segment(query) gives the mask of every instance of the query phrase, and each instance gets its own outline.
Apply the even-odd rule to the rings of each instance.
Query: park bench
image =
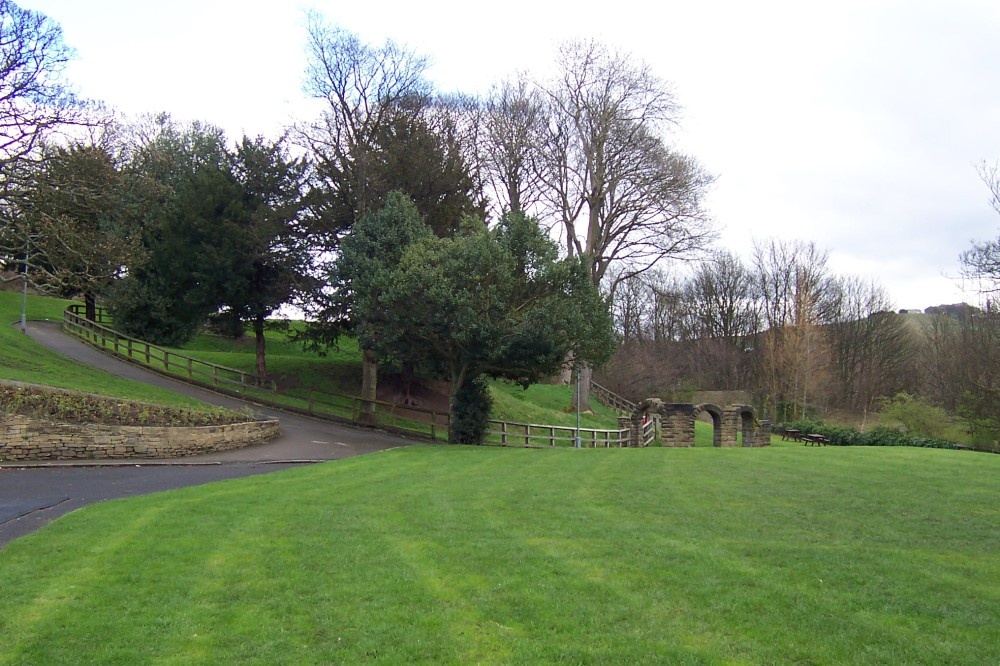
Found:
[[[785,429],[782,435],[782,440],[787,441],[791,440],[794,441],[801,441],[802,435],[800,431],[796,429]]]
[[[822,446],[827,445],[831,442],[825,435],[815,434],[809,434],[801,435],[801,439],[805,445],[813,445]]]

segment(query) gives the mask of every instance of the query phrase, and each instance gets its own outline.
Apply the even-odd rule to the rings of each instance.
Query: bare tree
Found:
[[[693,159],[670,150],[662,137],[667,127],[676,123],[677,107],[670,89],[644,65],[638,64],[627,54],[612,52],[593,41],[568,43],[561,48],[558,63],[561,77],[543,88],[550,107],[545,149],[547,158],[542,170],[550,207],[560,221],[567,251],[581,256],[590,268],[595,282],[600,284],[613,261],[624,265],[616,280],[644,272],[664,258],[689,256],[714,238],[714,231],[701,205],[701,198],[712,179]],[[613,293],[617,282],[607,287]]]
[[[335,233],[347,228],[363,214],[381,205],[387,193],[377,168],[377,143],[390,124],[420,115],[430,97],[431,87],[424,75],[428,65],[427,59],[390,41],[377,48],[362,42],[356,34],[327,24],[320,14],[308,13],[307,32],[308,67],[305,90],[324,105],[317,121],[299,126],[297,135],[316,158],[318,172],[329,192],[325,213],[329,229]]]
[[[992,295],[1000,293],[1000,236],[996,239],[982,242],[974,242],[971,247],[960,255],[961,271],[963,277],[971,281],[978,286],[980,293],[987,295]],[[991,207],[1000,214],[1000,165],[996,164],[991,165],[984,162],[978,168],[980,176],[988,188],[991,196]]]
[[[669,342],[685,340],[689,338],[688,306],[685,299],[683,280],[676,274],[659,269],[655,269],[634,278],[643,280],[648,287],[652,302],[646,336],[654,342]]]
[[[890,397],[901,391],[912,391],[916,386],[916,346],[912,331],[902,316],[892,311],[892,304],[884,289],[874,283],[857,278],[840,278],[833,282],[834,320],[827,328],[831,354],[832,384],[836,389],[835,398],[839,406],[868,412],[879,397]]]
[[[71,123],[79,122],[82,104],[64,80],[64,69],[75,53],[64,44],[61,27],[42,13],[24,9],[9,0],[0,0],[0,104],[0,166],[4,167],[31,154],[46,135]]]
[[[614,52],[592,41],[570,42],[559,50],[557,78],[542,87],[548,106],[548,124],[545,132],[540,173],[545,187],[546,203],[555,218],[568,254],[581,256],[595,283],[600,286],[613,262],[621,268],[604,288],[613,296],[622,280],[643,273],[665,258],[688,257],[703,248],[713,236],[713,229],[700,201],[712,178],[691,158],[671,150],[662,138],[666,128],[676,122],[677,106],[669,88],[645,66],[627,54]],[[580,395],[580,404],[587,405],[587,395]],[[589,386],[589,375],[580,385]]]
[[[773,409],[777,418],[798,418],[810,402],[825,396],[827,387],[828,351],[820,327],[832,319],[830,280],[827,265],[827,253],[816,248],[813,243],[771,240],[767,243],[754,244],[753,272],[762,307],[762,324],[765,328],[759,338],[757,348],[757,383],[766,409]]]
[[[700,264],[688,282],[685,291],[688,308],[693,352],[706,388],[725,389],[744,389],[750,372],[748,358],[760,327],[760,301],[750,272],[735,254],[727,252],[716,252],[711,261]]]
[[[532,85],[524,75],[497,85],[483,104],[480,122],[482,128],[479,143],[479,158],[484,177],[500,209],[515,212],[533,211],[541,199],[542,191],[539,171],[541,155],[540,142],[547,118],[545,101],[540,91]]]
[[[74,55],[72,50],[64,44],[61,27],[41,13],[24,9],[9,0],[0,0],[0,219],[0,260],[8,262],[19,257],[23,270],[30,234],[15,216],[12,207],[27,191],[30,174],[29,163],[41,159],[40,148],[43,140],[70,125],[85,122],[82,103],[74,94],[64,77],[65,67]],[[26,272],[17,279],[26,278]]]
[[[615,297],[611,303],[611,309],[615,330],[622,344],[634,342],[638,343],[644,341],[644,332],[649,316],[649,311],[652,300],[652,295],[651,291],[641,278],[637,276],[621,283]]]

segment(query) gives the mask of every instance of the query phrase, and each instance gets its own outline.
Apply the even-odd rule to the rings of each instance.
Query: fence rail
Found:
[[[591,382],[591,394],[598,403],[623,415],[631,415],[637,408],[636,404],[616,394],[605,387],[595,382]]]
[[[504,446],[514,446],[537,447],[574,446],[579,435],[580,446],[588,448],[605,448],[629,446],[630,430],[611,430],[582,428],[578,429],[573,426],[564,426],[510,422],[491,420],[486,443]]]
[[[239,386],[245,389],[254,388],[263,388],[272,392],[276,390],[274,383],[263,380],[253,373],[207,362],[124,335],[99,322],[109,321],[102,308],[98,309],[97,321],[90,321],[82,314],[83,306],[73,303],[64,313],[64,327],[71,333],[106,352],[160,370],[169,375],[176,375],[214,387]]]
[[[449,414],[426,409],[348,395],[310,390],[282,391],[273,380],[263,381],[254,373],[200,360],[117,332],[108,325],[112,322],[103,308],[98,308],[95,322],[85,318],[82,305],[73,304],[64,312],[63,327],[70,333],[102,351],[148,368],[154,371],[258,403],[333,421],[379,428],[430,437],[433,441],[448,437]],[[532,424],[491,420],[485,443],[506,446],[573,446],[578,436],[583,447],[629,447],[629,430],[578,428],[570,426]],[[652,431],[650,438],[643,436],[645,446],[656,436],[651,420],[646,429]],[[608,395],[615,395],[600,386]]]

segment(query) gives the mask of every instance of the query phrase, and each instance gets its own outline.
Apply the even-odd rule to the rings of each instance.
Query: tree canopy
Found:
[[[508,214],[493,229],[470,217],[457,235],[443,239],[428,232],[411,234],[413,240],[403,248],[399,261],[380,265],[374,277],[358,272],[353,281],[355,315],[365,323],[359,335],[382,355],[413,364],[450,382],[450,408],[453,416],[452,441],[473,442],[484,436],[485,418],[470,428],[458,417],[467,406],[462,400],[482,399],[481,377],[488,376],[507,379],[526,386],[558,371],[570,353],[578,360],[600,363],[610,355],[614,343],[607,305],[590,280],[587,270],[577,258],[559,259],[558,246],[542,232],[536,221],[519,214]],[[351,232],[374,240],[377,248],[382,237],[372,231],[385,226],[386,217],[371,213],[362,218]],[[396,196],[382,213],[393,209],[413,219],[416,206]],[[398,236],[389,239],[384,251],[387,257],[399,252]],[[364,266],[347,253],[344,266]],[[345,239],[345,250],[354,247],[349,237]]]
[[[177,344],[185,341],[210,314],[227,316],[237,332],[252,323],[258,344],[257,374],[266,375],[263,340],[265,318],[305,289],[312,263],[304,215],[308,205],[307,188],[308,165],[305,160],[289,157],[282,141],[244,138],[235,148],[230,148],[220,130],[196,124],[183,131],[167,122],[158,134],[137,152],[134,167],[156,183],[160,204],[148,210],[143,237],[148,259],[136,265],[111,296],[111,305],[117,324],[125,331],[155,342]]]
[[[86,304],[88,317],[93,319],[96,299],[113,281],[121,276],[126,266],[135,265],[142,255],[134,191],[126,185],[126,177],[105,149],[92,144],[74,144],[68,147],[51,147],[43,152],[44,159],[30,170],[31,177],[15,208],[15,225],[28,241],[25,262],[31,270],[33,284],[37,287],[68,295],[82,294]]]

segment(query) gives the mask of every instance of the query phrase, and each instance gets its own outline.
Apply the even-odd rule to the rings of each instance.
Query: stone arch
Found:
[[[711,416],[713,425],[713,447],[734,447],[738,445],[739,435],[742,435],[744,447],[756,446],[759,438],[761,446],[768,446],[770,436],[770,423],[762,422],[760,434],[756,432],[755,412],[751,405],[731,405],[724,408],[712,403],[693,404],[685,403],[665,403],[655,397],[640,401],[627,421],[631,434],[631,446],[640,446],[643,419],[654,414],[659,415],[663,447],[694,447],[695,435],[695,421],[698,415],[704,412]]]
[[[703,411],[711,416],[713,429],[713,447],[729,446],[727,438],[724,436],[727,434],[726,421],[723,410],[719,407],[711,403],[705,403],[694,406],[692,417],[692,429],[694,429],[694,422]]]

